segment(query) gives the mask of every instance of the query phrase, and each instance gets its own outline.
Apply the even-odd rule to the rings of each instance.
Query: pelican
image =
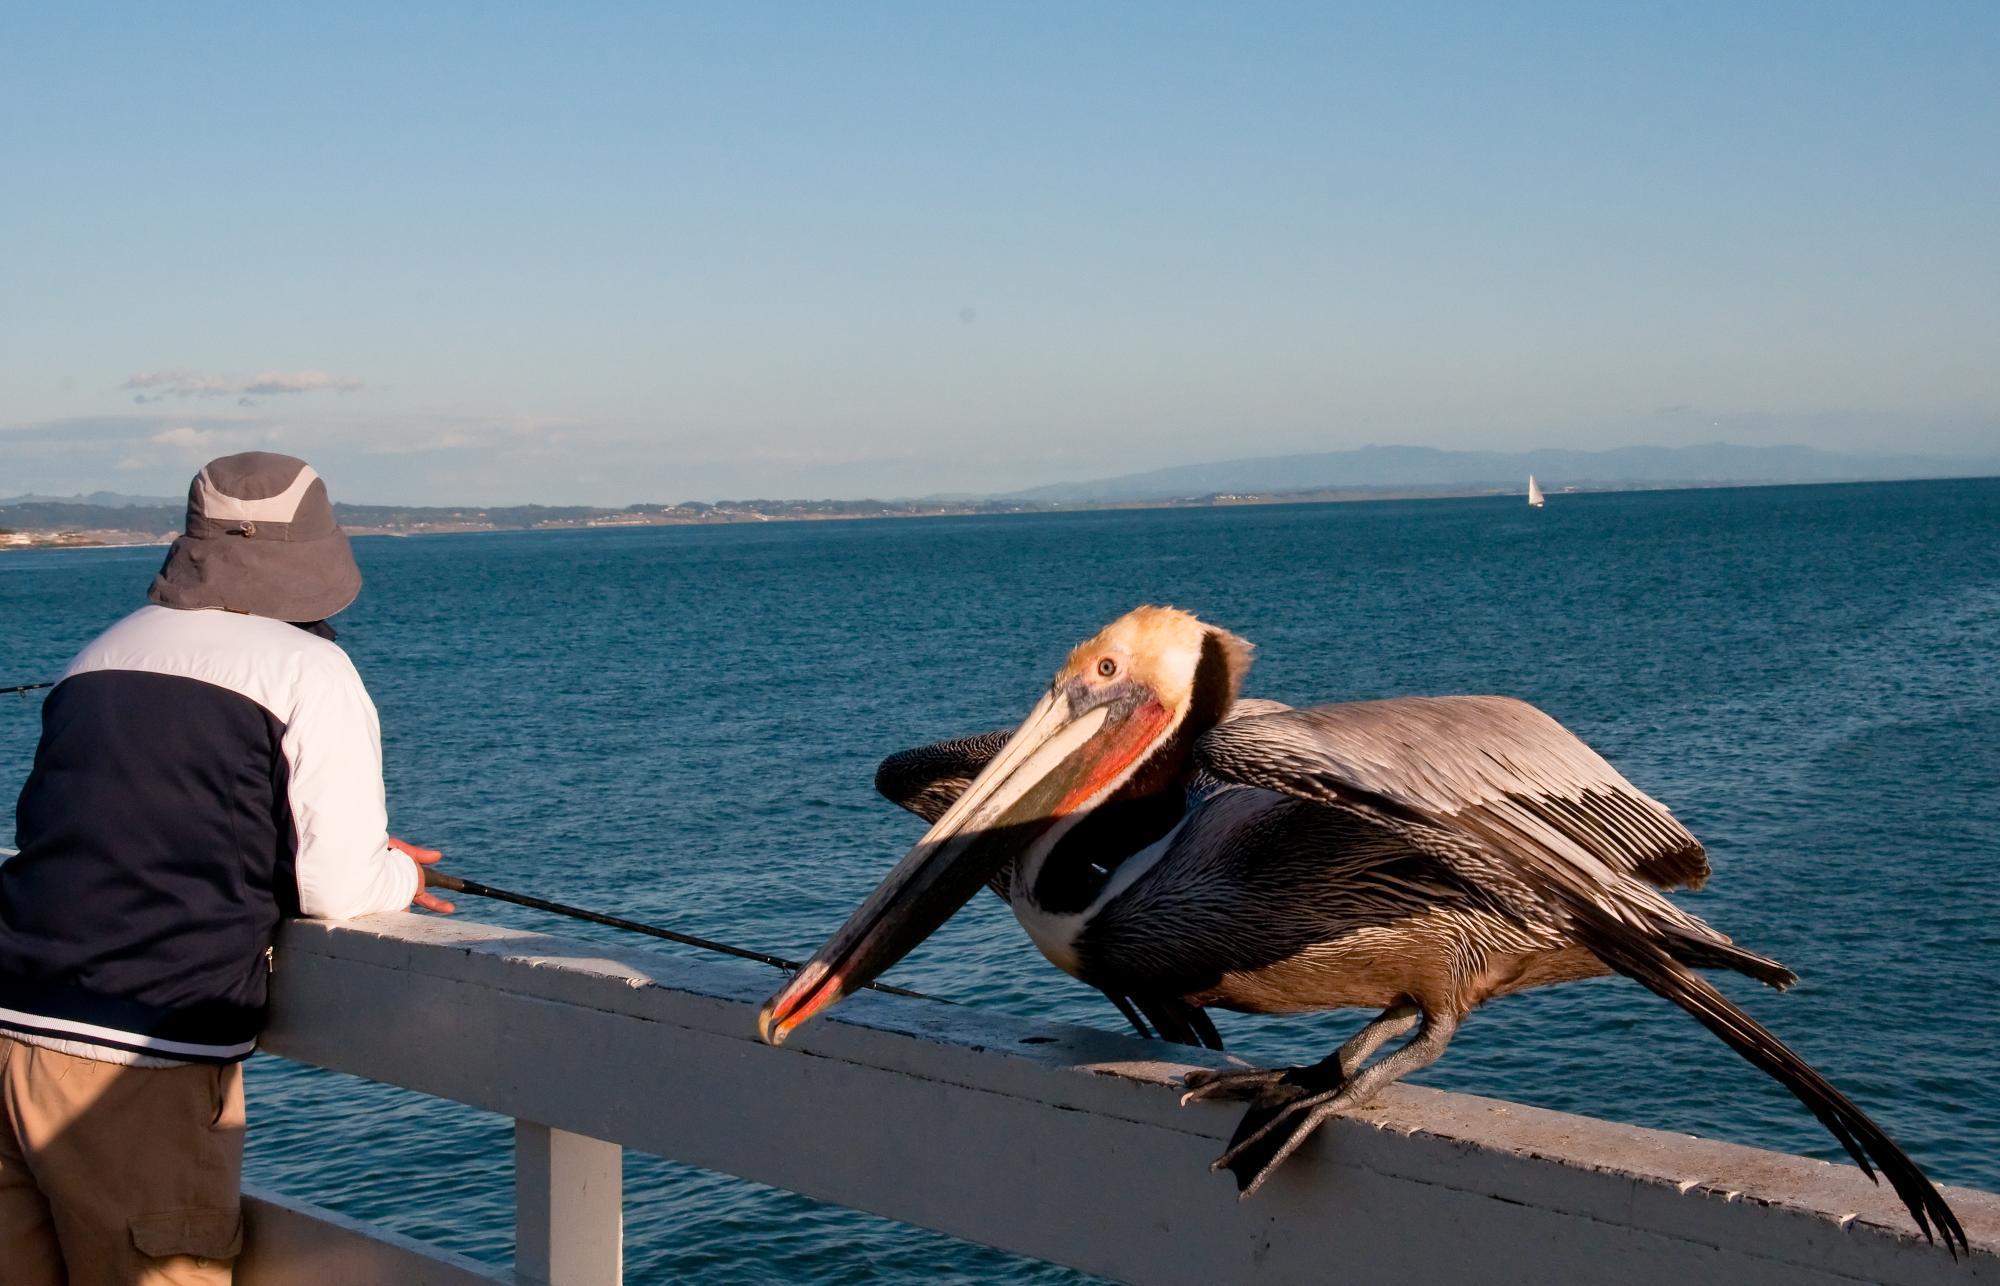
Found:
[[[759,1034],[771,1045],[902,958],[987,884],[1007,899],[1028,935],[1052,963],[1110,995],[1144,1033],[1143,1013],[1168,1037],[1219,1046],[1204,1009],[1283,1014],[1362,1006],[1380,1012],[1326,1059],[1306,1067],[1190,1072],[1185,1099],[1247,1096],[1252,1104],[1215,1167],[1230,1169],[1246,1198],[1324,1121],[1439,1058],[1466,1014],[1495,996],[1615,972],[1674,1002],[1798,1098],[1871,1177],[1884,1173],[1926,1237],[1965,1246],[1961,1224],[1924,1173],[1858,1106],[1694,970],[1729,968],[1782,990],[1796,979],[1782,964],[1744,948],[1662,896],[1708,877],[1705,849],[1672,815],[1547,714],[1519,700],[1493,696],[1417,697],[1295,708],[1237,697],[1253,653],[1249,642],[1176,608],[1139,607],[1075,649],[1019,729],[904,752],[884,762],[877,784],[934,825],[851,917],[759,1012]]]

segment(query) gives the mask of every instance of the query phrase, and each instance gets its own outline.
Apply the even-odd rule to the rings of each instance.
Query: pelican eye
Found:
[[[1114,677],[1118,671],[1118,666],[1116,660],[1110,657],[1100,659],[1096,668],[1099,675],[1105,678]]]

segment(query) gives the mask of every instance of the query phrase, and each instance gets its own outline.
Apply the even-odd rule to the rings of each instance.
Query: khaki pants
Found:
[[[241,1243],[240,1178],[245,1115],[240,1065],[130,1068],[43,1049],[0,1035],[0,1281],[13,1286],[224,1286]]]

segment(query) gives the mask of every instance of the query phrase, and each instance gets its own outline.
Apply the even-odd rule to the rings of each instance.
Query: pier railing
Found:
[[[1401,1087],[1320,1133],[1249,1203],[1209,1169],[1242,1108],[1232,1104],[1178,1105],[1177,1073],[1220,1057],[1079,1028],[1041,1025],[964,1007],[862,993],[773,1050],[754,1039],[754,1010],[775,979],[758,967],[625,950],[468,922],[389,914],[346,925],[306,921],[286,926],[276,956],[272,1053],[506,1114],[516,1120],[517,1259],[512,1273],[439,1252],[265,1191],[250,1194],[243,1286],[464,1286],[505,1281],[604,1286],[620,1282],[621,1147],[656,1154],[1123,1281],[1149,1284],[1312,1281],[1885,1283],[2000,1282],[2000,1196],[1957,1188],[1948,1194],[1972,1238],[1972,1254],[1957,1261],[1918,1238],[1894,1197],[1849,1167],[1422,1088]]]

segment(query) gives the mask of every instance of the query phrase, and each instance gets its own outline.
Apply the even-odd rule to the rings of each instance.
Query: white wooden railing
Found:
[[[517,1119],[517,1255],[514,1275],[435,1252],[265,1192],[251,1194],[244,1286],[528,1282],[604,1286],[620,1281],[620,1147],[666,1156],[1122,1281],[1148,1284],[1310,1281],[1739,1283],[2000,1282],[2000,1196],[1960,1188],[1948,1192],[1974,1243],[1961,1261],[1921,1241],[1893,1196],[1850,1167],[1416,1087],[1403,1087],[1320,1133],[1251,1203],[1207,1168],[1242,1109],[1226,1103],[1179,1107],[1175,1076],[1220,1057],[1079,1028],[1039,1025],[969,1008],[862,993],[773,1050],[754,1039],[754,1012],[774,978],[759,967],[623,950],[469,922],[389,914],[349,924],[290,923],[277,947],[271,1052],[472,1105]]]

